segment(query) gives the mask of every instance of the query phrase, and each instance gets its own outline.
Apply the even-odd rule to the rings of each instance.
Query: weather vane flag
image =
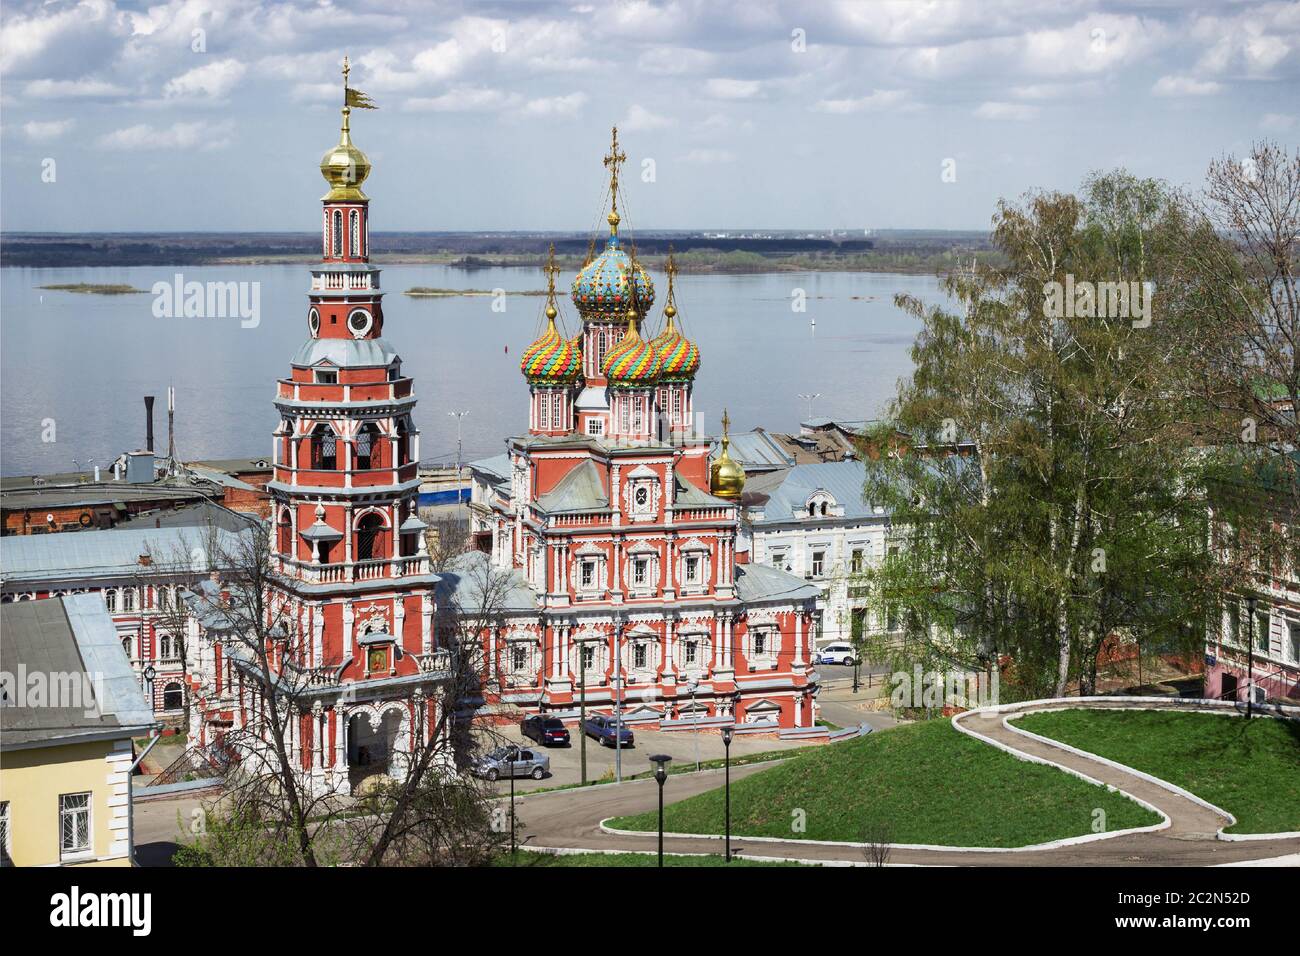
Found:
[[[348,85],[348,78],[350,71],[349,59],[345,55],[342,72],[344,77],[345,95],[345,106],[360,109],[379,109],[373,102],[369,95]]]

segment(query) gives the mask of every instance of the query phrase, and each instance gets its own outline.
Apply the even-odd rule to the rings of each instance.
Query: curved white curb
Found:
[[[1241,716],[1230,702],[1227,708],[1195,706],[1184,708],[1175,705],[1162,708],[1149,708],[1120,706],[1102,707],[1081,707],[1061,706],[1058,701],[1055,706],[1031,708],[1027,705],[1006,705],[1013,708],[1025,707],[1003,717],[1002,724],[1008,731],[1038,741],[1135,776],[1178,795],[1222,816],[1229,821],[1228,826],[1235,826],[1239,822],[1232,813],[1177,785],[1140,770],[1057,740],[1034,733],[1013,725],[1012,721],[1027,714],[1076,709],[1096,711],[1117,710],[1135,710],[1147,712],[1157,712],[1162,709],[1174,711],[1218,714],[1224,716]],[[1216,832],[1216,839],[1229,842],[1240,842],[1264,840],[1280,840],[1300,838],[1300,831],[1254,834],[1227,834],[1221,826]],[[1286,712],[1300,708],[1279,707],[1283,719],[1294,719]],[[1002,708],[982,708],[981,711],[971,711],[966,714],[985,712],[1002,712]],[[964,714],[954,716],[953,723],[957,727],[957,719]],[[1098,698],[1079,698],[1084,702]],[[1174,703],[1164,698],[1153,699]],[[1137,698],[1148,701],[1154,698]],[[1107,701],[1115,698],[1100,698]]]

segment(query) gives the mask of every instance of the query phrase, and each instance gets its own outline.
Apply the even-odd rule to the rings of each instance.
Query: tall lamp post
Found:
[[[586,671],[585,650],[585,642],[579,641],[578,646],[577,662],[579,671],[580,719],[579,725],[581,780],[582,786],[587,784],[587,741],[585,712],[586,694],[586,686],[585,675]]]
[[[725,754],[724,762],[725,768],[725,859],[728,864],[731,860],[730,825],[730,775],[729,771],[730,765],[729,749],[732,741],[734,729],[731,725],[723,728],[722,735]]]
[[[453,411],[446,413],[451,417],[457,418],[457,470],[456,474],[458,482],[461,476],[462,466],[462,423],[463,417],[469,414],[469,410]]]
[[[1253,699],[1254,695],[1253,676],[1253,656],[1255,619],[1257,607],[1257,595],[1251,594],[1246,601],[1248,616],[1248,671],[1247,694],[1247,720],[1253,716]]]
[[[655,764],[655,778],[658,784],[658,865],[661,869],[663,865],[663,836],[664,832],[663,809],[663,795],[664,785],[668,776],[667,765],[672,758],[668,755],[659,754],[650,756],[650,761]]]
[[[516,854],[516,820],[515,797],[515,774],[514,770],[515,760],[515,751],[512,747],[508,752],[508,764],[510,783],[510,843],[512,860]]]
[[[616,770],[616,783],[621,783],[621,744],[623,697],[624,685],[622,667],[622,645],[626,624],[624,619],[620,619],[615,634],[615,673],[616,687],[615,710],[616,719],[615,742]]]

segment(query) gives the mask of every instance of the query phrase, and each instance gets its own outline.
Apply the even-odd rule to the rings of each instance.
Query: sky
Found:
[[[342,57],[352,59],[351,85],[369,94],[381,109],[353,114],[353,135],[376,167],[367,183],[375,230],[598,230],[607,180],[601,162],[615,123],[626,151],[627,224],[639,229],[985,229],[998,201],[1038,189],[1074,190],[1091,171],[1119,167],[1196,190],[1210,160],[1268,138],[1293,148],[1300,139],[1300,3],[1041,0],[804,0],[604,0],[595,3],[191,0],[138,4],[108,0],[5,1],[0,8],[0,227],[7,231],[313,231],[324,185],[316,166],[338,136]]]

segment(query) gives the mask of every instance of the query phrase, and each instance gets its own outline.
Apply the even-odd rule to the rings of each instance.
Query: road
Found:
[[[1003,727],[1001,718],[970,714],[961,720],[980,737],[1082,772],[1154,805],[1172,821],[1166,830],[1119,836],[1098,841],[1039,850],[1003,851],[943,850],[892,848],[887,861],[892,865],[1063,866],[1153,866],[1214,865],[1283,857],[1300,852],[1300,839],[1227,842],[1215,839],[1215,831],[1229,822],[1221,815],[1129,772],[1020,735]],[[525,842],[540,847],[653,852],[657,845],[656,834],[628,836],[606,833],[598,827],[602,819],[654,810],[657,802],[656,782],[648,780],[609,786],[535,794],[522,799],[520,812]],[[732,836],[733,852],[758,857],[778,857],[836,864],[865,864],[866,856],[860,847],[813,844],[796,840],[767,842]],[[722,785],[720,771],[672,776],[664,787],[667,804]],[[667,837],[664,842],[665,853],[721,853],[722,838]],[[732,778],[737,780],[766,768],[764,764],[733,769]]]

